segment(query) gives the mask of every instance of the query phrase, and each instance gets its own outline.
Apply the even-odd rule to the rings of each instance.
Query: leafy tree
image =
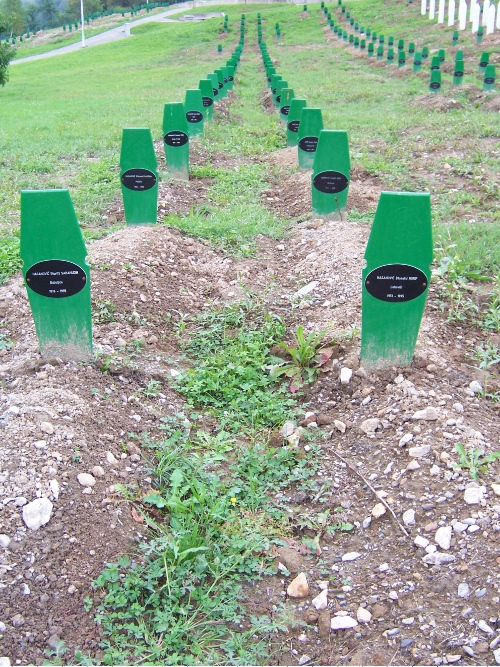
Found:
[[[16,51],[14,48],[4,43],[0,44],[0,85],[4,86],[8,79],[8,66],[14,55]],[[5,22],[0,14],[0,34],[7,32],[8,28]]]
[[[19,35],[23,34],[25,28],[26,16],[25,10],[22,4],[22,0],[1,0],[0,5],[0,12],[4,19],[4,25],[6,29],[2,32],[9,32],[10,34]]]
[[[74,20],[80,18],[80,0],[69,0],[66,10],[65,15],[66,19]],[[101,0],[84,0],[84,8],[85,16],[98,12],[103,12],[103,5]]]
[[[48,28],[55,27],[59,22],[59,13],[56,5],[54,0],[40,0],[39,5],[39,14],[41,19],[41,23],[44,28]]]
[[[41,20],[39,12],[39,8],[35,3],[30,3],[25,5],[26,19],[26,29],[31,32],[35,32],[42,27]]]

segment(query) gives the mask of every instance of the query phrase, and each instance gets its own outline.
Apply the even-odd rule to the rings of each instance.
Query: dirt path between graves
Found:
[[[273,614],[273,607],[284,600],[302,625],[291,627],[273,664],[375,665],[448,664],[492,665],[500,639],[500,494],[498,461],[475,483],[466,471],[457,468],[456,442],[488,452],[499,450],[500,426],[496,406],[475,394],[471,381],[488,382],[487,391],[500,390],[497,365],[487,379],[475,370],[465,354],[483,339],[482,333],[444,321],[439,281],[432,284],[412,367],[368,373],[360,365],[357,332],[360,325],[361,271],[368,227],[328,218],[300,222],[284,242],[261,238],[255,258],[235,259],[214,250],[210,245],[161,225],[123,229],[90,245],[92,296],[99,316],[94,328],[96,363],[84,364],[41,359],[25,290],[19,275],[0,287],[0,308],[5,336],[13,342],[0,351],[2,447],[0,451],[0,635],[0,653],[14,664],[42,664],[46,651],[63,639],[71,656],[75,647],[99,659],[99,630],[82,604],[104,565],[130,550],[146,533],[129,506],[115,493],[117,484],[133,483],[146,492],[151,486],[147,461],[138,444],[143,436],[159,437],[162,418],[180,411],[184,402],[167,380],[181,357],[175,326],[181,317],[243,297],[242,288],[258,292],[270,311],[282,316],[292,332],[299,323],[308,330],[326,328],[339,337],[331,363],[305,398],[324,434],[315,492],[296,491],[278,500],[288,505],[295,538],[277,557],[292,574],[265,578],[249,591],[248,614]],[[273,209],[296,217],[310,211],[309,178],[298,174],[263,194],[263,202]],[[353,170],[348,210],[373,211],[379,194],[379,182]],[[166,214],[203,197],[203,184],[192,180],[181,189],[166,185],[160,196],[160,209]],[[54,508],[49,522],[37,530],[28,530],[22,519],[23,507],[37,498],[49,498]],[[299,517],[323,514],[329,508],[332,519],[354,523],[354,531],[331,535],[324,526],[305,525]],[[286,588],[298,571],[306,573],[310,593],[301,601],[286,599]],[[293,148],[270,154],[269,163],[286,167],[295,159]],[[300,547],[301,538],[319,536],[320,553],[311,556]],[[330,620],[349,617],[358,623],[349,630],[330,630]],[[311,601],[329,584],[327,609],[317,612]],[[376,519],[372,511],[383,499],[394,510],[398,524],[388,511]],[[161,384],[160,394],[148,397],[143,391],[153,379]],[[91,472],[97,483],[83,487],[77,477]],[[349,384],[340,384],[341,367],[354,371]],[[311,285],[307,298],[296,295],[299,287]],[[201,150],[196,158],[200,165],[207,159]],[[347,468],[334,453],[353,466]]]

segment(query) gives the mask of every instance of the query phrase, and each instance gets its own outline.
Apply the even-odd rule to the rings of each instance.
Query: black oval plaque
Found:
[[[175,147],[179,147],[185,145],[188,141],[188,136],[186,133],[179,131],[172,131],[167,133],[164,137],[164,141],[168,146]]]
[[[218,88],[213,88],[212,90],[214,97],[218,95]]]
[[[318,173],[314,178],[313,183],[314,187],[320,192],[328,194],[339,193],[345,190],[348,185],[348,178],[343,174],[336,171],[326,171]]]
[[[434,90],[436,90],[440,89],[441,85],[439,82],[434,82],[430,83],[430,88]]]
[[[123,173],[121,180],[122,184],[127,188],[134,191],[144,191],[153,188],[156,184],[157,180],[155,174],[149,170],[140,168],[130,169]]]
[[[419,60],[415,60],[414,63],[415,66],[420,67],[422,64],[423,63]]]
[[[287,128],[292,132],[297,133],[299,129],[300,123],[300,121],[298,120],[293,120],[288,123]]]
[[[394,60],[394,56],[392,55],[388,55],[387,58],[388,61],[392,61]]]
[[[290,105],[285,105],[281,107],[280,112],[283,115],[287,116],[289,113],[290,109]]]
[[[457,78],[462,78],[464,75],[465,74],[461,71],[458,71],[454,72],[454,77]]]
[[[276,86],[275,88],[272,88],[272,94],[275,95],[276,95],[277,90]]]
[[[186,118],[189,123],[198,123],[202,121],[203,119],[203,114],[196,110],[186,111]]]
[[[409,54],[413,54],[415,51],[415,49],[411,48],[409,50]]]
[[[385,42],[384,38],[382,36],[379,41],[380,44],[384,44]]]
[[[484,79],[484,83],[488,85],[490,85],[494,84],[495,80],[494,77],[485,77]]]
[[[228,79],[227,77],[228,82],[232,82],[234,79],[234,77],[232,76],[228,76]]]
[[[223,82],[219,82],[218,85],[219,90],[223,88],[224,85]]]
[[[431,71],[436,71],[440,70],[440,66],[438,65],[434,65],[432,66],[431,67]]]
[[[488,61],[481,61],[480,64],[480,68],[481,68],[485,69],[486,67],[489,63]]]
[[[315,152],[317,147],[318,141],[318,137],[310,136],[306,136],[300,140],[298,144],[299,148],[305,152]]]
[[[405,58],[401,58],[398,60],[398,64],[401,65],[405,65],[405,61],[406,62]]]
[[[276,98],[276,102],[278,105],[281,101],[281,95],[277,95]]]
[[[226,84],[228,83],[228,78],[226,77],[223,78],[223,83]]]
[[[26,273],[26,282],[29,288],[38,294],[51,298],[63,298],[72,296],[78,293],[85,287],[87,280],[87,276],[85,272],[81,267],[74,263],[69,261],[52,259],[39,262],[30,267]]]
[[[209,107],[213,105],[213,99],[209,97],[202,97],[203,106],[205,107]]]
[[[400,303],[412,300],[422,295],[427,288],[428,284],[426,275],[419,269],[413,266],[404,264],[389,264],[377,268],[369,273],[365,281],[365,286],[369,294],[379,300],[394,303]]]

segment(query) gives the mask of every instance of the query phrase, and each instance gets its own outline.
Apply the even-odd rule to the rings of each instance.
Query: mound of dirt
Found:
[[[440,112],[446,112],[450,110],[463,108],[463,105],[457,100],[449,98],[446,98],[438,94],[429,93],[415,98],[409,103],[412,105],[420,106]]]

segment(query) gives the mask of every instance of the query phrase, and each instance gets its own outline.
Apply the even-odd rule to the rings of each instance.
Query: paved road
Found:
[[[124,23],[120,26],[94,36],[85,39],[86,47],[100,45],[128,37],[127,30]],[[144,23],[156,21],[167,22],[175,22],[175,20],[167,18],[171,15],[194,8],[191,1],[175,5],[175,9],[168,10],[151,16],[146,17],[127,23],[131,27]],[[38,60],[75,51],[82,48],[81,40],[73,44],[50,51],[42,54],[21,58],[11,61],[11,65],[19,63]],[[203,6],[208,5],[214,2],[221,5],[221,0],[208,0]],[[222,0],[223,5],[225,0]]]

